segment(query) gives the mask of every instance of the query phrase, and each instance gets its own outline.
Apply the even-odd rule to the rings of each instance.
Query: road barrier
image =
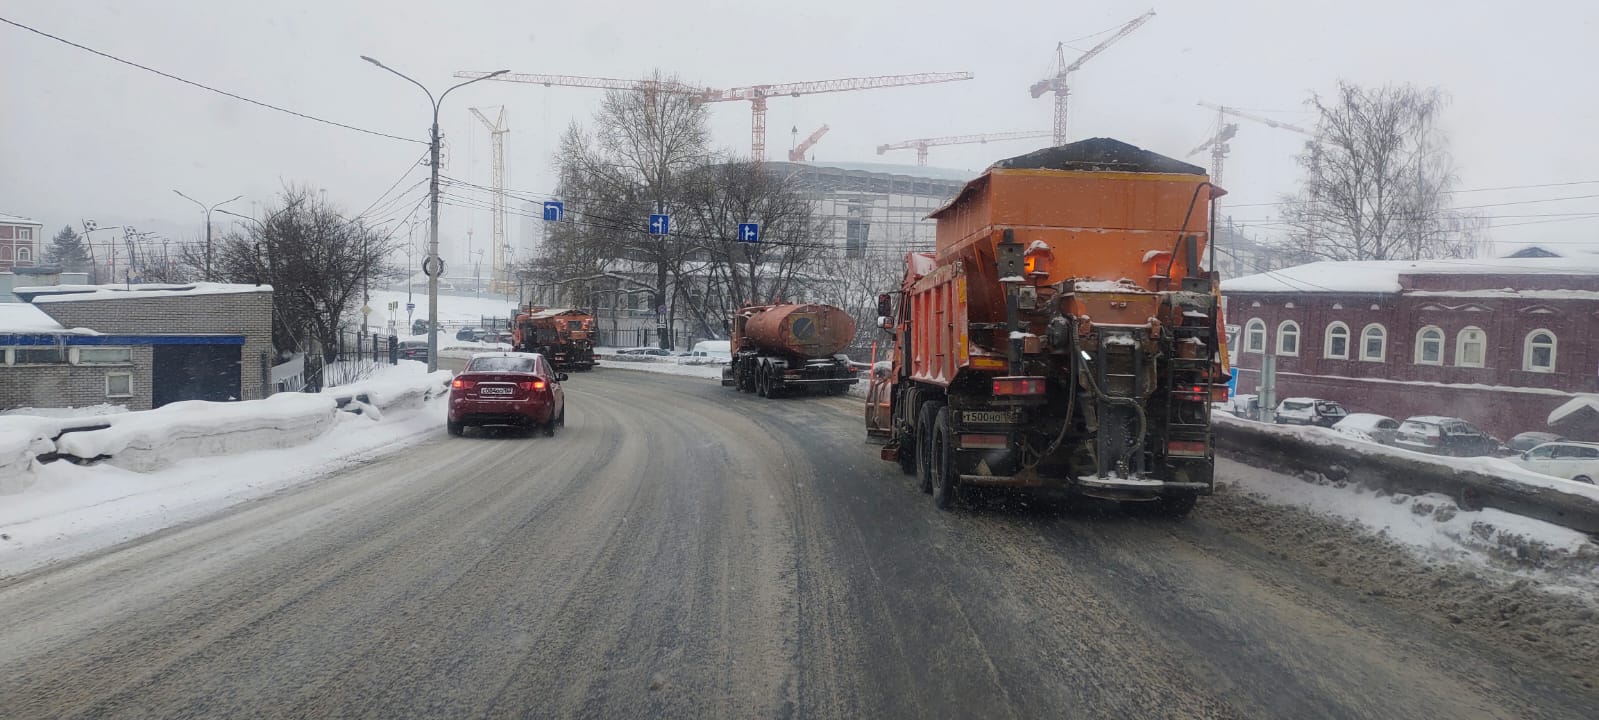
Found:
[[[1217,452],[1245,464],[1294,475],[1317,472],[1330,480],[1357,483],[1369,488],[1416,495],[1434,493],[1450,497],[1463,509],[1493,508],[1591,534],[1599,534],[1599,488],[1526,472],[1500,472],[1462,467],[1475,459],[1434,457],[1345,438],[1323,428],[1277,426],[1243,420],[1218,412],[1214,424]]]

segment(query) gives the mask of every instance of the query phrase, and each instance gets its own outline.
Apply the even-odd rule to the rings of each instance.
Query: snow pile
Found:
[[[35,457],[51,450],[53,446],[48,437],[41,437],[40,433],[20,428],[0,428],[0,495],[20,492],[27,486]]]
[[[453,373],[446,370],[427,372],[425,363],[401,359],[397,365],[384,365],[368,377],[354,383],[325,389],[322,394],[333,397],[342,407],[350,403],[359,403],[360,413],[378,419],[380,409],[412,408],[419,406],[427,399],[447,393]]]
[[[257,450],[236,455],[180,460],[157,472],[139,473],[105,463],[85,466],[60,461],[36,466],[37,481],[23,493],[0,497],[0,578],[120,543],[151,532],[216,513],[226,507],[300,484],[410,445],[430,435],[443,433],[445,403],[434,401],[420,410],[390,413],[379,422],[371,422],[348,413],[325,411],[333,419],[327,431],[305,444],[290,448]],[[332,401],[319,395],[297,395],[329,406]]]
[[[1490,508],[1472,511],[1461,508],[1452,499],[1438,494],[1411,495],[1390,493],[1312,473],[1291,476],[1219,458],[1216,473],[1248,496],[1271,504],[1291,506],[1352,522],[1402,545],[1420,558],[1494,569],[1531,577],[1561,576],[1563,583],[1585,584],[1599,590],[1599,547],[1588,535],[1553,524]]]
[[[266,448],[282,448],[306,443],[328,430],[335,423],[336,403],[331,396],[296,393],[281,393],[261,400],[238,402],[180,401],[152,410],[104,417],[110,428],[65,434],[56,443],[57,452],[87,459],[109,456],[110,464],[144,473],[186,458],[233,454]]]
[[[709,364],[686,364],[675,362],[676,358],[656,356],[612,355],[599,355],[603,363],[601,367],[608,369],[624,369],[679,376],[721,380],[723,363]]]

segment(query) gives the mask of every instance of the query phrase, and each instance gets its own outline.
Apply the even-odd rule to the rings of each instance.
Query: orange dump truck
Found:
[[[1123,501],[1132,509],[1182,517],[1213,487],[1213,452],[1209,402],[1225,398],[1227,372],[1218,278],[1200,262],[1211,236],[1211,202],[1225,192],[1210,183],[1203,169],[1111,139],[1095,138],[999,161],[932,216],[937,219],[936,253],[910,253],[899,293],[879,296],[879,325],[895,337],[890,362],[873,373],[866,410],[867,435],[885,443],[881,454],[917,477],[939,508],[947,508],[969,487],[989,486],[1039,489]]]
[[[822,394],[838,394],[859,381],[847,356],[840,354],[854,338],[856,325],[852,317],[842,309],[824,304],[777,304],[743,307],[733,314],[732,357],[723,370],[722,384],[765,397],[777,397],[793,391],[812,391]]]
[[[580,310],[564,308],[546,308],[528,307],[519,313],[513,325],[513,346],[517,351],[542,353],[557,370],[573,369],[585,372],[597,364],[593,351],[592,337],[595,330],[594,316]]]

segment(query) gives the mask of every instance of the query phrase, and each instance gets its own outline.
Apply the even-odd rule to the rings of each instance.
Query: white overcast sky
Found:
[[[1049,128],[1053,103],[1027,94],[1049,63],[1056,43],[1117,26],[1151,7],[1147,2],[878,1],[584,2],[233,1],[4,0],[0,15],[91,47],[207,84],[339,122],[423,140],[429,112],[420,90],[357,59],[369,54],[437,89],[457,70],[509,69],[519,72],[636,77],[658,66],[696,84],[720,87],[898,73],[972,71],[977,79],[960,83],[771,100],[768,158],[784,159],[793,125],[804,134],[826,122],[833,130],[813,151],[817,160],[915,162],[912,151],[879,158],[873,148],[882,142],[950,134]],[[1309,123],[1303,102],[1311,92],[1328,92],[1340,78],[1371,84],[1402,82],[1440,86],[1452,99],[1444,117],[1464,189],[1599,180],[1599,4],[1590,0],[1483,2],[1213,0],[1156,5],[1157,16],[1074,75],[1071,136],[1111,136],[1180,158],[1207,136],[1216,120],[1197,100],[1259,110],[1280,121]],[[0,212],[33,217],[54,230],[84,218],[116,223],[167,222],[199,232],[198,211],[172,188],[211,203],[242,194],[238,211],[269,202],[283,182],[306,183],[353,212],[366,208],[410,168],[402,189],[425,177],[425,168],[411,166],[425,146],[372,137],[279,114],[181,84],[0,24]],[[506,105],[509,118],[508,187],[549,193],[551,149],[563,126],[595,108],[601,91],[483,82],[450,95],[441,120],[451,149],[446,174],[488,185],[489,137],[466,108]],[[1268,224],[1298,176],[1292,157],[1302,140],[1292,133],[1245,122],[1233,142],[1225,179],[1235,220]],[[1569,220],[1558,214],[1599,211],[1598,198],[1482,208],[1505,226],[1493,233],[1502,247],[1530,242],[1599,245],[1599,217]],[[1034,146],[1010,143],[934,148],[931,165],[975,170]],[[1599,194],[1599,184],[1458,194],[1460,206]],[[749,105],[713,104],[715,141],[731,151],[749,152]],[[441,220],[452,245],[470,227],[481,240],[490,232],[488,212],[446,207]],[[403,217],[411,201],[377,218]]]

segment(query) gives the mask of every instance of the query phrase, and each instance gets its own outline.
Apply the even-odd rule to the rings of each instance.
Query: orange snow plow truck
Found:
[[[512,328],[513,347],[519,352],[534,352],[543,354],[556,370],[570,369],[588,371],[598,364],[594,356],[592,339],[595,329],[595,318],[590,314],[577,309],[526,307],[518,314]]]
[[[1225,192],[1210,183],[1203,169],[1111,139],[1094,138],[999,161],[937,212],[936,253],[910,253],[899,293],[879,295],[879,326],[895,335],[892,357],[873,371],[865,417],[869,437],[885,443],[881,455],[915,476],[939,508],[948,508],[972,488],[987,486],[1031,489],[1123,501],[1130,511],[1182,517],[1214,486],[1210,402],[1225,400],[1228,373],[1218,278],[1201,260],[1212,235],[1211,203]]]

